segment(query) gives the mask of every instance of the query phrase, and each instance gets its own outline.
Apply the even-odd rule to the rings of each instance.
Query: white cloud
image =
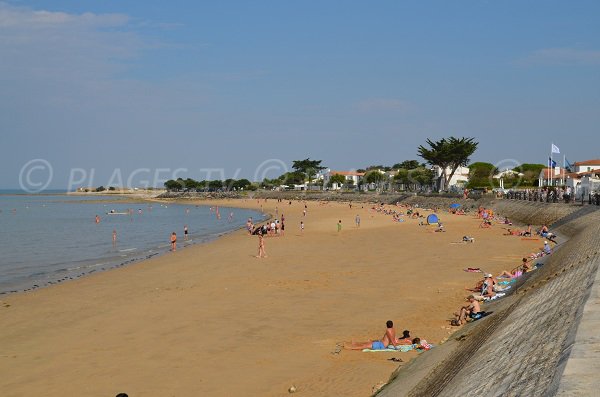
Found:
[[[519,61],[519,63],[527,65],[536,64],[578,65],[600,65],[600,50],[588,50],[564,47],[562,48],[552,48],[540,49],[532,52],[530,55]]]
[[[371,98],[360,101],[356,105],[356,107],[359,111],[367,113],[376,112],[405,112],[411,109],[411,105],[407,102],[402,100],[391,98]]]

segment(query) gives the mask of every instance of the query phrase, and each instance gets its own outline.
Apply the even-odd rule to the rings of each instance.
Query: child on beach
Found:
[[[177,239],[175,231],[174,233],[173,231],[170,239],[171,245],[171,251],[176,251],[176,243]]]
[[[340,219],[337,224],[337,231],[340,232],[341,232],[342,228],[342,222]]]
[[[304,224],[302,220],[300,223],[301,234],[302,232],[303,234],[304,228]]]

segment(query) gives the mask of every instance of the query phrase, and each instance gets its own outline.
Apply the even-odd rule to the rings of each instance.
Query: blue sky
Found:
[[[472,160],[504,164],[545,161],[553,141],[571,161],[600,157],[597,141],[600,110],[600,2],[594,1],[301,1],[222,2],[142,1],[0,1],[0,187],[18,187],[22,168],[31,159],[46,159],[54,170],[50,187],[65,188],[75,169],[84,170],[91,185],[107,184],[118,169],[123,181],[140,168],[165,177],[172,175],[204,179],[210,171],[213,178],[277,176],[291,161],[310,157],[334,169],[349,169],[416,158],[416,148],[428,138],[436,139],[450,135],[474,137],[481,143]]]

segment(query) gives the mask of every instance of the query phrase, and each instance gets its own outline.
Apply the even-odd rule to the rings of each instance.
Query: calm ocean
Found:
[[[206,206],[175,204],[163,205],[159,203],[135,203],[111,196],[89,197],[58,195],[14,195],[9,191],[0,191],[0,294],[47,286],[157,255],[168,251],[170,235],[173,231],[177,233],[179,249],[190,244],[209,241],[223,234],[244,226],[250,216],[257,222],[266,218],[259,212],[233,208],[220,208],[221,219],[217,219],[215,212]],[[106,215],[111,210],[118,212],[127,212],[131,210],[131,215]],[[189,239],[184,243],[183,225],[188,225]],[[117,231],[117,244],[113,246],[112,239],[113,230]],[[101,223],[95,224],[95,215],[100,215]]]

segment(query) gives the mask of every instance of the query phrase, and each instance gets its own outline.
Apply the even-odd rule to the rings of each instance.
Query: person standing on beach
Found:
[[[259,232],[258,235],[259,240],[258,255],[255,257],[260,258],[265,258],[267,257],[265,249],[264,240],[264,238],[262,232]]]
[[[171,251],[176,251],[176,245],[177,237],[175,232],[172,232],[171,239],[170,237],[171,247]]]
[[[356,227],[360,227],[360,220],[361,222],[360,217],[358,213],[355,218],[355,221]]]
[[[302,220],[300,223],[301,234],[302,232],[303,234],[304,228],[304,224]]]
[[[340,232],[341,232],[342,228],[342,222],[340,219],[337,224],[337,231]]]
[[[187,240],[188,238],[188,226],[186,225],[184,225],[184,240]]]

